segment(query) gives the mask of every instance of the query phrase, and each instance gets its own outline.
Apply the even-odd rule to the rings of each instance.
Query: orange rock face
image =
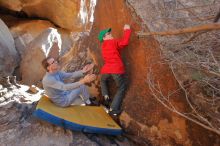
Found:
[[[0,6],[16,12],[18,12],[22,11],[27,14],[28,17],[36,17],[50,20],[52,22],[60,27],[65,28],[71,30],[80,31],[84,31],[90,29],[91,21],[92,23],[94,9],[95,5],[94,0],[85,1],[83,0],[46,0],[48,1],[40,0],[35,0],[29,1],[18,0],[14,1],[6,1],[0,2]]]
[[[22,4],[20,0],[8,0],[6,1],[2,1],[0,2],[0,6],[14,11],[20,11],[22,8]]]
[[[123,58],[126,65],[129,85],[123,104],[123,109],[124,111],[120,118],[121,121],[124,126],[129,132],[142,138],[149,142],[149,141],[154,145],[193,145],[193,141],[192,136],[195,138],[198,133],[201,131],[199,130],[206,131],[200,127],[195,128],[196,133],[191,133],[189,129],[193,124],[171,112],[167,109],[154,98],[150,90],[148,81],[153,78],[156,83],[159,83],[161,91],[164,95],[168,95],[169,92],[179,88],[168,65],[161,63],[163,61],[160,55],[160,48],[159,44],[155,38],[150,36],[144,39],[140,39],[135,35],[135,31],[146,30],[148,29],[141,23],[141,21],[131,8],[122,0],[102,0],[97,3],[95,14],[95,20],[91,34],[91,39],[89,42],[90,50],[94,57],[95,63],[100,67],[102,66],[103,62],[101,55],[101,44],[99,43],[97,38],[100,30],[111,27],[113,36],[116,38],[120,38],[122,36],[123,24],[130,24],[133,31],[129,46],[123,51]],[[187,109],[186,103],[183,99],[183,94],[179,93],[171,96],[176,98],[170,102],[179,108],[178,109],[183,111]],[[204,139],[203,143],[209,143],[208,139]],[[200,140],[198,136],[196,140]]]

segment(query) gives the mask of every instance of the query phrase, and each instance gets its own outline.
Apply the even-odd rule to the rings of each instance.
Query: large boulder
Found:
[[[111,1],[107,0],[102,0],[97,3],[95,14],[95,19],[89,43],[90,50],[94,57],[95,61],[100,68],[103,63],[101,56],[101,45],[97,38],[100,30],[111,27],[113,36],[117,38],[122,36],[123,25],[127,23],[131,25],[132,34],[129,46],[122,52],[124,61],[126,66],[129,83],[127,92],[123,102],[123,112],[120,119],[124,127],[131,135],[139,137],[138,142],[142,142],[141,145],[147,145],[150,143],[153,145],[192,145],[197,141],[206,145],[212,145],[217,142],[217,136],[201,127],[197,126],[184,118],[179,116],[173,112],[171,112],[155,99],[154,94],[166,96],[170,96],[169,103],[173,105],[178,111],[185,112],[188,110],[187,104],[184,98],[184,94],[181,92],[170,93],[174,91],[179,91],[179,87],[170,69],[161,56],[160,45],[156,38],[150,36],[140,39],[135,34],[136,31],[149,31],[148,26],[148,21],[144,21],[138,16],[142,14],[146,16],[146,7],[144,13],[140,13],[138,10],[143,3],[140,1],[130,1],[116,0]],[[152,91],[152,87],[155,87],[160,90]],[[213,138],[213,140],[209,142],[209,136]],[[111,6],[110,10],[105,8]],[[139,12],[138,15],[134,12]]]
[[[49,19],[50,21],[63,28],[67,28],[68,29],[81,31],[90,29],[90,25],[93,20],[93,16],[94,10],[96,3],[96,1],[92,0],[88,1],[82,0],[83,1],[73,0],[46,0],[48,1],[40,0],[35,0],[29,1],[17,0],[12,2],[10,1],[1,1],[0,6],[16,12],[24,12],[30,17],[39,17]]]
[[[62,41],[60,35],[55,28],[49,28],[44,31],[30,43],[28,45],[24,52],[21,63],[20,67],[20,71],[22,76],[22,82],[25,84],[29,85],[34,84],[38,84],[41,80],[44,74],[45,74],[45,70],[43,68],[41,64],[41,61],[49,55],[55,58],[58,58],[60,54],[61,50],[60,51]]]
[[[44,31],[50,27],[54,27],[55,26],[48,21],[42,20],[31,20],[29,21],[18,21],[14,22],[14,23],[10,28],[10,30],[13,36],[15,41],[15,45],[17,50],[18,51],[21,58],[22,58],[25,51],[29,43],[35,39],[39,35]],[[7,19],[6,20],[7,22]]]
[[[45,73],[45,71],[42,66],[41,63],[42,60],[49,56],[59,59],[62,70],[69,71],[71,72],[83,68],[81,67],[92,60],[88,56],[86,47],[83,50],[83,44],[82,40],[86,40],[88,33],[75,33],[67,30],[57,29],[50,27],[51,23],[40,21],[31,21],[29,22],[23,22],[16,26],[11,27],[11,31],[13,32],[16,42],[16,46],[18,49],[21,57],[21,61],[19,71],[22,80],[21,81],[23,84],[30,85],[34,84],[41,87],[41,81]],[[93,88],[93,92],[95,91]]]
[[[28,20],[23,21],[23,20],[17,21],[19,20],[12,20],[15,22],[8,24],[12,27],[9,28],[13,35],[15,41],[15,45],[18,51],[20,57],[21,63],[19,60],[19,69],[16,74],[20,77],[22,83],[29,85],[34,84],[38,84],[41,80],[45,72],[45,71],[41,66],[41,61],[49,55],[57,58],[68,53],[69,50],[73,47],[75,42],[79,40],[78,33],[72,33],[69,31],[61,29],[57,30],[53,24],[48,21],[42,20],[34,20],[26,21]],[[54,41],[58,43],[59,44],[54,44]],[[62,62],[65,64],[65,61]],[[6,21],[9,19],[5,19]]]
[[[11,33],[5,23],[0,19],[0,68],[1,76],[8,76],[13,74],[15,68],[18,64],[17,62],[18,58],[18,54],[16,50],[14,40],[11,34]]]
[[[8,0],[6,1],[2,1],[0,2],[0,6],[5,8],[8,9],[15,11],[20,11],[22,8],[22,2],[19,0]]]

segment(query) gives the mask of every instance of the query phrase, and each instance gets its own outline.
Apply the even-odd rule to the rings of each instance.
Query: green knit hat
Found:
[[[111,32],[111,28],[110,28],[100,31],[98,38],[100,42],[103,42],[103,38],[107,32]]]

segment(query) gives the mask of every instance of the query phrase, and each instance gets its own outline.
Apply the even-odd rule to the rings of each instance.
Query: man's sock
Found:
[[[91,104],[91,102],[89,98],[87,101],[86,99],[86,104]]]

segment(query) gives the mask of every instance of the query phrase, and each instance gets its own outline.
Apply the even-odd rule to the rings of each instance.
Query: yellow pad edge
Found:
[[[39,101],[37,106],[35,110],[39,109],[43,110],[43,111],[60,118],[70,122],[75,123],[80,125],[89,126],[100,128],[105,128],[121,130],[121,127],[107,114],[103,108],[104,107],[94,106],[85,106],[75,105],[67,107],[60,107],[52,103],[48,97],[44,95],[43,95]]]

